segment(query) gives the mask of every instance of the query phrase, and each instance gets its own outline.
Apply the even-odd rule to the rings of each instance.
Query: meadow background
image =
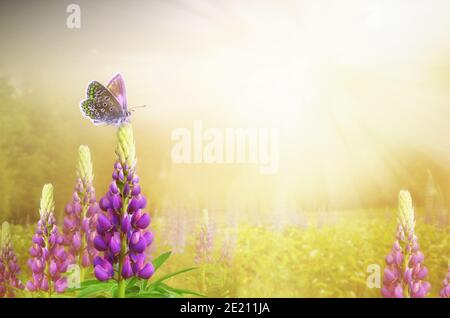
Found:
[[[129,104],[150,106],[132,114],[142,189],[148,198],[156,245],[152,255],[172,249],[174,255],[163,272],[195,265],[195,241],[203,211],[207,208],[214,230],[214,250],[212,262],[200,266],[199,270],[174,279],[174,285],[203,291],[207,296],[379,297],[379,290],[366,288],[367,265],[382,264],[393,243],[398,190],[409,189],[418,214],[417,231],[432,285],[432,296],[436,296],[447,269],[449,256],[450,162],[450,61],[450,2],[443,0],[355,1],[227,1],[81,1],[81,29],[66,28],[66,8],[71,1],[18,1],[0,3],[0,153],[0,220],[13,223],[13,242],[26,278],[28,251],[38,214],[39,196],[44,182],[55,185],[57,220],[62,223],[64,205],[69,202],[73,191],[78,145],[85,144],[91,148],[98,198],[106,192],[114,161],[114,127],[95,127],[81,116],[78,106],[88,82],[93,79],[106,83],[117,71],[122,73],[127,84]],[[257,165],[177,165],[170,162],[171,132],[178,127],[190,128],[197,118],[210,127],[274,127],[281,130],[280,169],[275,175],[261,175]]]

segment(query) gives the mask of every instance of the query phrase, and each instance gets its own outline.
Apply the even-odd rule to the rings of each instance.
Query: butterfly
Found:
[[[91,120],[94,125],[99,125],[103,124],[110,125],[120,125],[129,121],[131,113],[128,109],[125,86],[124,80],[120,74],[116,74],[109,82],[106,87],[96,81],[89,82],[86,92],[87,96],[85,100],[81,101],[80,106],[82,114]]]

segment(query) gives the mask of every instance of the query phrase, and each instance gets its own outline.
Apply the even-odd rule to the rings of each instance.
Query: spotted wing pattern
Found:
[[[96,125],[103,124],[119,124],[127,120],[128,114],[124,111],[122,106],[110,91],[97,81],[93,81],[88,85],[87,92],[87,98],[81,102],[81,112],[87,117]]]

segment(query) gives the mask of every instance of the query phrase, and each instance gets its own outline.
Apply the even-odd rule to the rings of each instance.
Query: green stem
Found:
[[[52,283],[51,285],[52,280],[51,278],[49,266],[48,262],[45,263],[48,263],[44,265],[46,266],[45,273],[47,278],[48,284],[48,290],[47,297],[50,298],[52,297]],[[48,237],[47,235],[44,235],[45,241],[45,246],[46,246],[49,251],[50,249]]]
[[[126,281],[122,276],[122,272],[123,264],[125,259],[126,251],[126,239],[125,235],[121,232],[121,249],[119,257],[118,278],[118,298],[125,298],[125,286]]]
[[[80,271],[80,282],[84,282],[85,273],[85,269],[83,266],[82,262],[83,254],[83,250],[85,249],[85,245],[87,245],[86,240],[86,234],[85,232],[84,234],[82,229],[80,229],[81,243],[79,251],[80,251],[78,257],[78,264]],[[85,198],[86,194],[84,193],[81,199],[82,204],[81,223],[86,217],[87,212],[89,205],[89,197],[86,204],[85,202]]]
[[[403,251],[405,251],[402,267],[402,273],[404,273],[407,268],[410,260],[411,254],[410,252],[406,252],[406,245],[410,244],[408,243],[410,242],[403,242]],[[403,286],[405,298],[410,298],[409,289],[408,283],[405,283],[404,281],[404,286]]]
[[[118,287],[118,298],[125,298],[125,292],[126,282],[123,278],[120,282],[119,280]]]
[[[206,294],[206,288],[207,290],[206,283],[206,264],[203,264],[202,269],[202,293],[205,294]]]
[[[122,270],[126,255],[127,255],[127,239],[126,234],[120,231],[121,244],[121,248],[119,256],[118,277],[118,291],[117,298],[125,298],[125,294],[126,280],[122,276]],[[120,184],[119,188],[120,194],[123,200],[122,210],[120,222],[122,221],[123,217],[127,212],[128,204],[128,198],[124,195],[123,190],[124,186]],[[125,181],[127,177],[125,174]],[[121,223],[119,227],[121,229]]]

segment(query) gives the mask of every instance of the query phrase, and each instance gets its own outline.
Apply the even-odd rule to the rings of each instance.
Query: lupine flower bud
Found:
[[[103,255],[94,261],[94,273],[98,280],[105,281],[114,277],[113,267],[117,264],[119,269],[117,273],[118,283],[133,276],[147,279],[154,273],[153,265],[146,261],[145,250],[153,241],[152,233],[145,230],[150,225],[150,216],[141,210],[146,207],[146,200],[141,191],[139,180],[135,172],[136,162],[135,147],[132,129],[128,123],[119,127],[117,135],[118,142],[116,150],[117,160],[114,166],[113,179],[106,194],[100,199],[100,207],[102,211],[98,217],[97,234],[94,240],[94,245]]]
[[[26,286],[28,290],[33,292],[40,290],[48,292],[50,297],[53,291],[59,293],[63,292],[67,285],[66,278],[61,276],[67,269],[68,263],[67,254],[62,245],[63,241],[63,237],[59,234],[54,215],[54,209],[53,186],[47,183],[43,188],[40,207],[40,219],[38,223],[35,236],[33,238],[33,244],[30,250],[30,255],[33,257],[28,260],[28,264],[33,274],[32,279],[27,282]]]
[[[23,289],[24,287],[21,281],[17,276],[20,272],[20,268],[18,264],[17,259],[12,246],[10,232],[10,225],[5,221],[2,225],[1,239],[0,244],[0,298],[4,297],[8,297],[10,298],[15,297],[15,289]]]
[[[68,255],[70,263],[75,263],[82,267],[89,267],[98,253],[95,248],[91,233],[95,233],[99,209],[95,199],[95,190],[92,183],[94,178],[90,151],[87,146],[80,146],[77,167],[77,179],[71,202],[66,206],[63,230],[64,236],[64,245],[68,247]]]
[[[431,286],[425,279],[428,273],[427,269],[423,264],[424,258],[423,254],[419,249],[419,245],[417,241],[417,237],[414,232],[415,225],[414,210],[410,193],[406,191],[400,191],[399,198],[398,219],[398,226],[396,236],[396,240],[394,243],[391,251],[386,258],[386,267],[384,271],[383,284],[381,292],[384,297],[391,298],[401,298],[405,297],[420,298],[424,297],[429,293]]]

